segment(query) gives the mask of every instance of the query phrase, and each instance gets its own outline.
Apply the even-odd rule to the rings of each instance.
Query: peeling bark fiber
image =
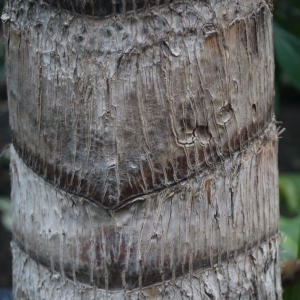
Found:
[[[279,266],[277,141],[278,137],[273,114],[274,74],[271,1],[245,0],[198,1],[90,0],[8,0],[2,16],[5,31],[9,108],[13,140],[11,170],[12,174],[14,299],[281,299],[280,271]]]

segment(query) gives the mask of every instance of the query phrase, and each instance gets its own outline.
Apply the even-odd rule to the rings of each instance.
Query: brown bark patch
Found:
[[[207,179],[205,183],[205,187],[207,194],[207,200],[208,204],[211,204],[211,181],[212,181],[210,178],[208,181]]]

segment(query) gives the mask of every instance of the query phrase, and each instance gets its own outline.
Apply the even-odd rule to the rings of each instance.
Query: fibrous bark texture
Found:
[[[9,0],[2,16],[5,25],[10,120],[13,134],[12,161],[14,228],[14,294],[17,299],[93,299],[105,298],[112,299],[181,299],[281,299],[278,252],[277,133],[272,111],[273,81],[272,17],[268,3],[261,1],[179,1],[166,3],[114,2],[109,6],[106,2],[64,1],[43,2]]]

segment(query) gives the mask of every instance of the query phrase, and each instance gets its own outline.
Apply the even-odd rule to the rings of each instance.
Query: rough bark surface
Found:
[[[93,298],[208,299],[281,299],[278,252],[277,133],[272,113],[273,79],[272,17],[268,3],[261,1],[192,1],[168,3],[124,2],[113,2],[110,8],[103,8],[107,4],[95,1],[95,10],[89,10],[89,2],[55,1],[38,2],[9,0],[3,15],[6,39],[8,88],[10,119],[13,135],[12,160],[14,227],[14,294],[17,299],[89,299]]]
[[[181,181],[215,165],[242,148],[250,139],[263,130],[272,119],[273,79],[273,57],[271,16],[268,6],[246,1],[236,6],[235,1],[223,1],[213,4],[204,2],[178,3],[139,15],[98,20],[23,1],[9,1],[9,15],[5,15],[7,30],[9,92],[13,143],[17,151],[27,164],[48,181],[64,190],[84,197],[108,209],[116,208],[140,195],[150,193]]]
[[[19,259],[14,261],[14,266],[16,287],[14,295],[16,299],[58,299],[71,300],[84,299],[93,300],[98,299],[117,300],[126,299],[130,300],[141,299],[168,299],[172,300],[183,299],[207,300],[216,299],[250,300],[255,299],[281,299],[281,279],[278,271],[277,250],[279,246],[279,241],[277,237],[273,237],[267,242],[263,243],[258,247],[254,247],[250,252],[245,255],[241,255],[234,259],[228,260],[222,264],[205,270],[201,272],[195,271],[192,276],[187,276],[171,281],[167,281],[162,285],[154,285],[131,291],[125,289],[115,292],[98,289],[94,286],[83,285],[69,281],[62,277],[60,273],[52,272],[29,257],[17,247],[13,247],[13,255]],[[39,276],[32,275],[37,273]]]

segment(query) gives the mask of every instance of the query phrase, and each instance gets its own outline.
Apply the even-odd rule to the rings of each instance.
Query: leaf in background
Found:
[[[8,198],[0,197],[0,203],[1,221],[2,223],[5,228],[10,231],[12,230],[12,219],[11,204],[11,200]]]
[[[300,216],[293,218],[289,218],[281,216],[280,219],[280,230],[283,234],[283,239],[281,243],[281,260],[283,261],[291,259],[295,259],[297,258],[298,246],[299,235],[300,225]]]
[[[289,79],[291,84],[300,92],[300,39],[294,36],[276,24],[274,22],[274,39],[275,55],[276,59],[282,70],[287,76]]]
[[[283,299],[286,300],[299,300],[300,290],[300,286],[299,284],[295,284],[290,287],[286,288],[283,293]]]
[[[299,213],[300,207],[300,174],[294,173],[288,174],[290,173],[285,173],[287,174],[280,174],[279,179],[279,186],[280,198],[281,204],[284,204],[286,206],[290,213],[294,215]]]

